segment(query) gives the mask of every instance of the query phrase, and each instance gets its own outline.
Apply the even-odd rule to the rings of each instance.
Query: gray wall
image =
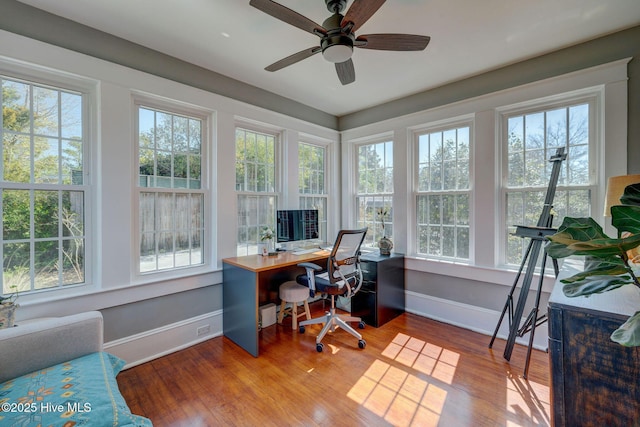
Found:
[[[108,342],[123,338],[208,313],[222,309],[222,285],[214,285],[208,287],[196,289],[188,292],[184,292],[140,301],[133,303],[112,307],[101,310],[104,320],[104,341]]]
[[[505,305],[510,287],[491,283],[411,270],[406,270],[406,290],[443,299],[501,312]],[[525,316],[530,312],[534,305],[536,295],[535,291],[530,291],[526,299]],[[549,296],[548,292],[542,292],[539,307],[545,313]],[[520,294],[520,287],[514,291],[514,304]],[[538,283],[536,279],[531,285],[531,289],[537,289]],[[516,274],[514,272],[514,281]]]
[[[342,117],[336,117],[313,108],[182,61],[12,0],[0,0],[0,29],[29,37],[173,80],[333,129],[344,130],[496,91],[627,57],[634,57],[628,67],[629,76],[628,143],[628,168],[630,173],[640,173],[640,26],[470,78]],[[221,286],[215,286],[105,309],[105,339],[109,341],[154,328],[221,308]],[[501,286],[412,271],[408,273],[408,288],[417,292],[501,311],[508,290]]]

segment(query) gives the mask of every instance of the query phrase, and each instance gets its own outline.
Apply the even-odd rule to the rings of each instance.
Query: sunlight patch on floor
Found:
[[[387,357],[437,379],[448,384],[452,383],[455,370],[459,360],[459,354],[416,338],[403,334],[398,334],[382,353],[383,356]]]
[[[375,360],[349,392],[348,397],[395,426],[437,426],[447,397],[447,391],[403,369],[381,360]],[[404,334],[398,334],[382,353],[384,356],[443,382],[451,384],[459,356],[458,354]]]
[[[508,427],[519,427],[525,425],[550,426],[550,387],[516,376],[511,375],[506,377],[506,410],[508,415],[507,424]]]

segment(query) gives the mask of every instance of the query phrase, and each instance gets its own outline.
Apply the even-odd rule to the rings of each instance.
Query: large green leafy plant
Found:
[[[640,183],[627,186],[621,200],[622,205],[611,207],[612,224],[618,231],[618,238],[611,238],[605,234],[601,226],[591,218],[565,218],[557,233],[549,237],[550,242],[545,249],[552,258],[562,258],[574,255],[586,256],[584,271],[562,280],[564,294],[569,297],[586,296],[606,292],[624,286],[636,286],[640,292],[638,276],[640,269],[640,218]],[[610,335],[613,341],[625,346],[640,346],[640,311],[638,311]]]

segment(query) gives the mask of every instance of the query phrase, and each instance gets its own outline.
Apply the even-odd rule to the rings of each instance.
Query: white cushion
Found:
[[[305,286],[301,285],[294,281],[288,281],[281,285],[279,289],[279,295],[280,299],[289,302],[301,302],[305,300],[309,297],[309,288]]]

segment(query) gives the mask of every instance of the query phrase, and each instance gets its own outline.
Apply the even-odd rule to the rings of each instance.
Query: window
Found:
[[[205,192],[202,180],[203,172],[203,155],[205,118],[169,112],[146,106],[138,105],[138,168],[139,172],[138,193],[139,221],[139,273],[148,273],[201,265],[204,263],[203,244],[205,228],[204,214],[205,204]]]
[[[76,91],[0,76],[2,116],[2,124],[0,128],[2,165],[1,177],[2,243],[0,247],[3,261],[2,292],[27,292],[85,283],[87,259],[87,225],[85,221],[85,204],[88,199],[89,188],[85,180],[85,151],[87,128],[84,111],[85,101],[83,94]]]
[[[590,216],[591,202],[590,154],[593,136],[591,131],[593,108],[593,101],[586,100],[564,105],[542,108],[528,112],[513,112],[506,115],[504,122],[504,140],[506,144],[507,171],[504,180],[504,202],[506,207],[505,242],[506,249],[505,260],[507,264],[518,265],[523,259],[528,241],[512,234],[516,225],[534,226],[537,222],[542,212],[553,163],[548,161],[559,147],[564,147],[568,157],[563,163],[553,204],[554,218],[553,226],[558,227],[565,216],[583,217]]]
[[[299,156],[299,204],[301,209],[313,209],[318,210],[319,218],[319,231],[321,240],[327,242],[327,205],[328,199],[325,180],[326,172],[326,151],[325,147],[320,146],[307,143],[300,143],[298,152]]]
[[[358,160],[356,205],[357,209],[357,228],[368,227],[368,232],[363,246],[375,246],[382,236],[393,237],[393,212],[392,208],[393,190],[393,142],[389,141],[361,145],[357,147]],[[384,231],[381,225],[381,211],[386,211]]]
[[[470,126],[434,131],[417,135],[417,193],[416,197],[417,221],[417,253],[433,257],[468,260],[470,243],[469,217],[470,195]]]
[[[275,213],[277,201],[275,175],[275,161],[276,139],[275,135],[247,129],[236,128],[236,191],[238,195],[238,245],[237,256],[256,254],[261,232],[264,227],[268,227],[275,231]]]

